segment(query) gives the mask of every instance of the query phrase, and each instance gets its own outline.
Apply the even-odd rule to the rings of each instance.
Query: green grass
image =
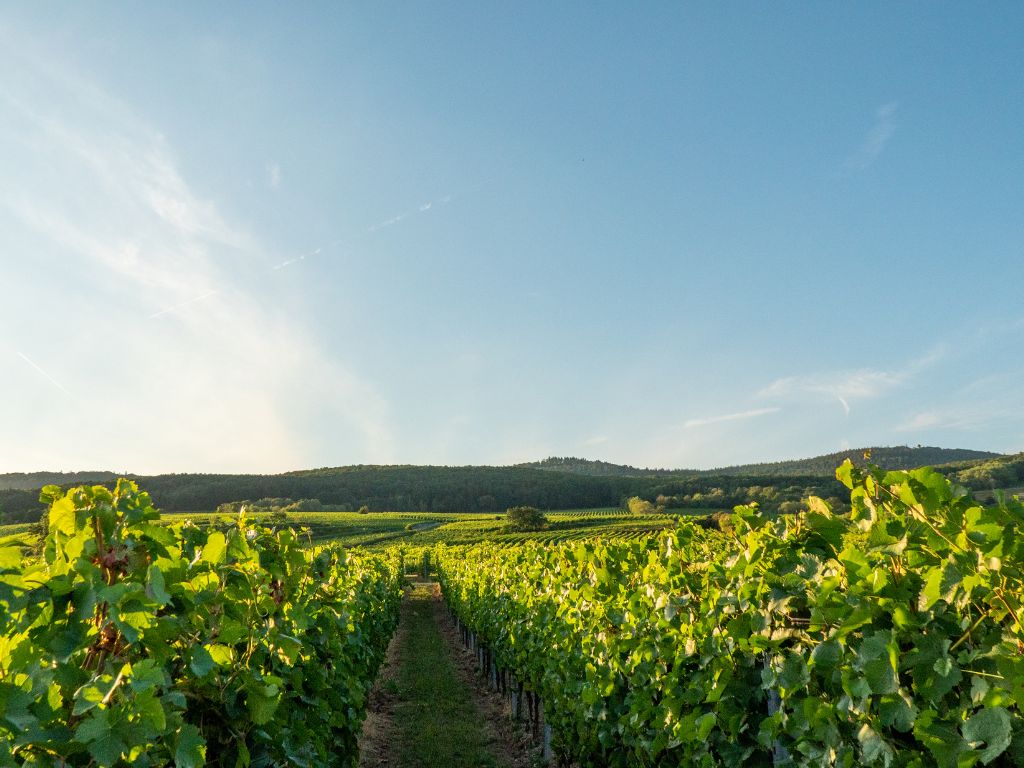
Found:
[[[501,765],[488,748],[488,737],[473,703],[473,695],[457,674],[445,639],[441,634],[437,621],[444,620],[440,601],[432,596],[432,586],[416,585],[403,604],[402,627],[399,642],[397,676],[384,690],[395,697],[393,715],[395,727],[394,742],[397,768],[497,768]]]

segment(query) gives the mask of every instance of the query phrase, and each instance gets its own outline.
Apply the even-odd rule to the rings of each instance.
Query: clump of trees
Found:
[[[343,512],[352,511],[352,506],[348,504],[332,505],[323,504],[320,500],[315,498],[294,500],[290,498],[267,497],[256,500],[245,500],[228,502],[218,505],[216,510],[219,514],[230,515],[236,515],[244,508],[249,513],[254,515],[271,514],[285,514],[295,512],[325,512],[336,511]]]
[[[626,507],[631,514],[639,516],[644,515],[655,515],[663,513],[665,507],[660,503],[663,497],[659,497],[659,505],[656,505],[638,496],[634,496],[626,499]]]
[[[1021,485],[1024,481],[1024,454],[1016,454],[976,464],[953,474],[953,480],[975,490],[982,490],[994,488],[1006,488]]]
[[[835,511],[845,511],[849,507],[833,492],[833,482],[828,483],[775,485],[734,483],[712,486],[685,487],[670,493],[663,491],[654,497],[658,510],[689,509],[730,510],[736,506],[755,504],[766,514],[791,514],[805,509],[804,500],[812,496],[824,497]],[[719,480],[733,480],[733,478],[719,478]]]
[[[544,513],[532,506],[517,506],[506,509],[506,529],[510,531],[536,531],[545,529],[548,525],[548,521]]]

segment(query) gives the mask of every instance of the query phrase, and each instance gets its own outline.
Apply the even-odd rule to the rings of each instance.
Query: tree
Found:
[[[631,514],[638,515],[653,515],[659,512],[658,508],[652,503],[637,496],[628,499],[626,503]]]
[[[547,527],[548,521],[545,515],[535,507],[527,506],[516,506],[506,510],[506,529],[513,531],[534,531],[541,530]]]

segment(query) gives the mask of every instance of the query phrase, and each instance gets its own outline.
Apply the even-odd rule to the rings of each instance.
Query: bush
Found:
[[[628,509],[631,514],[638,515],[652,515],[657,514],[662,511],[650,502],[639,497],[635,496],[628,499],[626,503]]]
[[[528,506],[517,506],[508,509],[506,513],[506,529],[513,531],[533,531],[542,530],[547,527],[548,521],[545,515],[536,508]]]

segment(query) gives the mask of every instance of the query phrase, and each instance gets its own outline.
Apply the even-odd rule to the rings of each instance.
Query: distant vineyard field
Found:
[[[280,524],[307,530],[308,542],[319,544],[328,542],[347,547],[363,547],[374,550],[382,550],[394,545],[429,546],[440,543],[453,544],[471,544],[490,541],[511,545],[528,541],[557,542],[590,538],[623,539],[639,539],[673,527],[677,518],[689,515],[706,515],[708,510],[673,510],[673,515],[637,516],[615,508],[552,511],[546,515],[549,523],[544,530],[528,532],[510,532],[506,530],[505,516],[470,513],[324,512],[289,512]],[[160,519],[170,524],[190,520],[199,526],[228,523],[232,518],[222,514],[205,511],[163,514]],[[32,523],[0,526],[0,544],[9,536],[29,545],[39,537]]]

